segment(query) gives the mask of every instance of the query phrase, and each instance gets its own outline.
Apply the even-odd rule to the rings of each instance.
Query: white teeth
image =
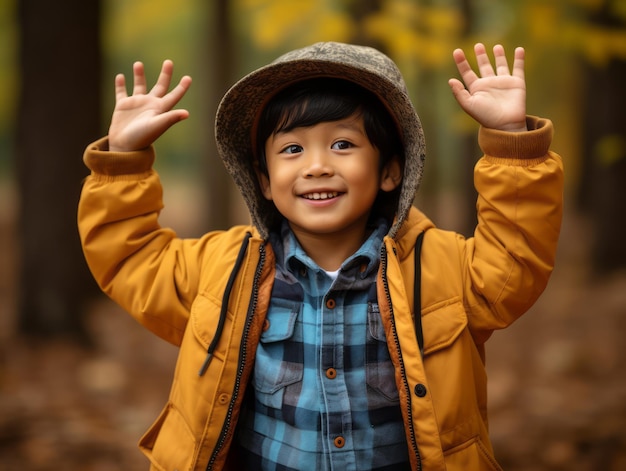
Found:
[[[303,195],[304,199],[317,200],[321,200],[333,198],[338,196],[338,192],[315,192],[317,193],[312,193]]]

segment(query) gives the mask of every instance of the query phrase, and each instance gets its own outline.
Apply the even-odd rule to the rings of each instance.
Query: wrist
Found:
[[[523,120],[525,121],[507,124],[497,128],[497,130],[508,132],[527,132],[528,128],[526,119]]]
[[[108,142],[108,151],[113,152],[125,153],[132,152],[138,152],[147,149],[151,146],[148,145],[143,147],[137,146],[124,145],[116,142],[112,142],[109,137]]]
[[[527,132],[528,130],[529,129],[525,126],[521,126],[517,127],[514,127],[506,129],[502,129],[503,131],[515,133]]]

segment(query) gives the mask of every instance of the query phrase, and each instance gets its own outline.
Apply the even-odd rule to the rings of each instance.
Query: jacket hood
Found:
[[[409,212],[421,180],[425,155],[423,130],[418,116],[409,97],[404,80],[396,64],[388,57],[379,51],[370,47],[331,42],[323,42],[286,53],[267,65],[250,73],[233,85],[223,98],[217,110],[215,129],[218,152],[225,166],[237,185],[251,214],[252,222],[258,229],[262,237],[267,238],[271,229],[275,227],[281,218],[273,203],[263,197],[257,178],[254,165],[254,154],[257,123],[262,110],[272,97],[282,89],[296,82],[317,77],[331,77],[344,79],[353,82],[374,93],[387,108],[396,123],[389,123],[397,127],[404,147],[404,162],[403,177],[395,220],[388,234],[393,238]]]

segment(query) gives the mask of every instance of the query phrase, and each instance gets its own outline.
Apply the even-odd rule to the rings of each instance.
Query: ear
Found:
[[[270,183],[269,178],[265,173],[258,168],[258,165],[255,164],[255,170],[257,177],[263,196],[268,200],[272,200],[272,196]]]
[[[386,192],[390,192],[397,188],[400,183],[402,179],[402,171],[399,160],[395,155],[385,166],[382,170],[381,175],[380,189]]]

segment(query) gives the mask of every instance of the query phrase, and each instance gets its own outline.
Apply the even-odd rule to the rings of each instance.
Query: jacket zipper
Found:
[[[232,415],[236,401],[238,397],[241,385],[241,379],[245,366],[247,355],[247,344],[253,313],[255,312],[258,299],[258,288],[260,276],[265,262],[265,247],[262,243],[259,250],[260,257],[254,277],[251,301],[247,316],[244,332],[240,346],[240,360],[235,382],[235,386],[228,409],[225,422],[211,457],[205,470],[210,471],[213,467],[217,456],[223,447],[232,424]]]
[[[381,248],[381,265],[383,285],[387,301],[390,311],[390,319],[393,327],[392,331],[393,333],[394,345],[397,351],[404,385],[407,395],[407,407],[408,425],[410,433],[411,444],[418,463],[417,471],[422,471],[422,466],[421,458],[416,440],[415,431],[412,417],[411,400],[411,392],[406,375],[404,364],[402,358],[402,353],[398,337],[397,330],[391,297],[389,291],[387,276],[387,252],[384,243]]]

